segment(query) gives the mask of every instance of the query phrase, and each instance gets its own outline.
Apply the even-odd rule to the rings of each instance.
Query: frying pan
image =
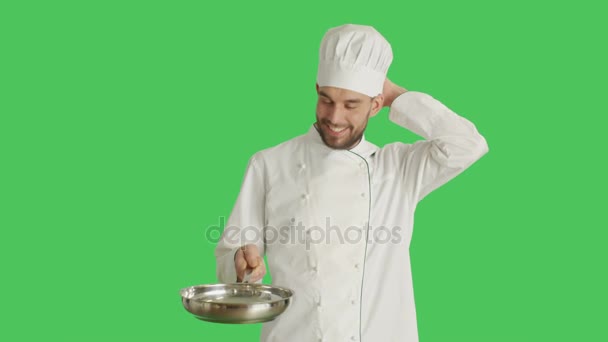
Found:
[[[271,321],[284,312],[288,307],[294,294],[292,290],[286,288],[247,282],[248,274],[243,283],[198,285],[185,288],[180,291],[184,308],[198,319],[210,322],[221,323],[231,323],[235,324],[256,323]]]

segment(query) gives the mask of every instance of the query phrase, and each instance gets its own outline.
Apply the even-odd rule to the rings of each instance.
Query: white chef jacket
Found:
[[[239,246],[254,242],[266,256],[273,285],[291,288],[295,293],[291,305],[280,317],[263,325],[261,340],[269,342],[299,341],[306,342],[314,341],[415,342],[418,336],[409,251],[415,206],[425,196],[464,170],[488,151],[487,143],[472,123],[459,116],[428,94],[408,90],[393,101],[388,119],[426,139],[410,144],[395,142],[380,148],[363,139],[352,150],[338,150],[327,147],[314,126],[305,134],[253,155],[249,162],[240,193],[216,250],[217,274],[220,283],[236,282],[234,256]]]

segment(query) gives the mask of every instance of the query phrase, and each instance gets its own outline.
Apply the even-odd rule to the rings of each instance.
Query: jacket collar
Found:
[[[350,151],[359,155],[365,158],[367,158],[375,153],[379,148],[375,145],[367,141],[364,134],[361,140],[356,146],[349,150]],[[323,141],[317,129],[314,124],[312,124],[306,136],[314,145],[319,145],[323,148],[333,151],[347,151],[345,150],[339,150],[333,149],[327,146]]]

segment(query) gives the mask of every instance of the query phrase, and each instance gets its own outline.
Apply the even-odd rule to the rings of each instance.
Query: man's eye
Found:
[[[346,108],[350,110],[355,109],[358,107],[356,106],[346,106]]]

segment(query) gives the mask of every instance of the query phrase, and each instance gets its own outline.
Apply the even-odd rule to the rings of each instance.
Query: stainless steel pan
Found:
[[[180,291],[184,308],[197,318],[206,321],[220,323],[234,323],[238,324],[249,323],[258,323],[272,320],[285,311],[290,304],[293,294],[290,289],[262,284],[242,283],[233,284],[215,284],[191,286]]]

